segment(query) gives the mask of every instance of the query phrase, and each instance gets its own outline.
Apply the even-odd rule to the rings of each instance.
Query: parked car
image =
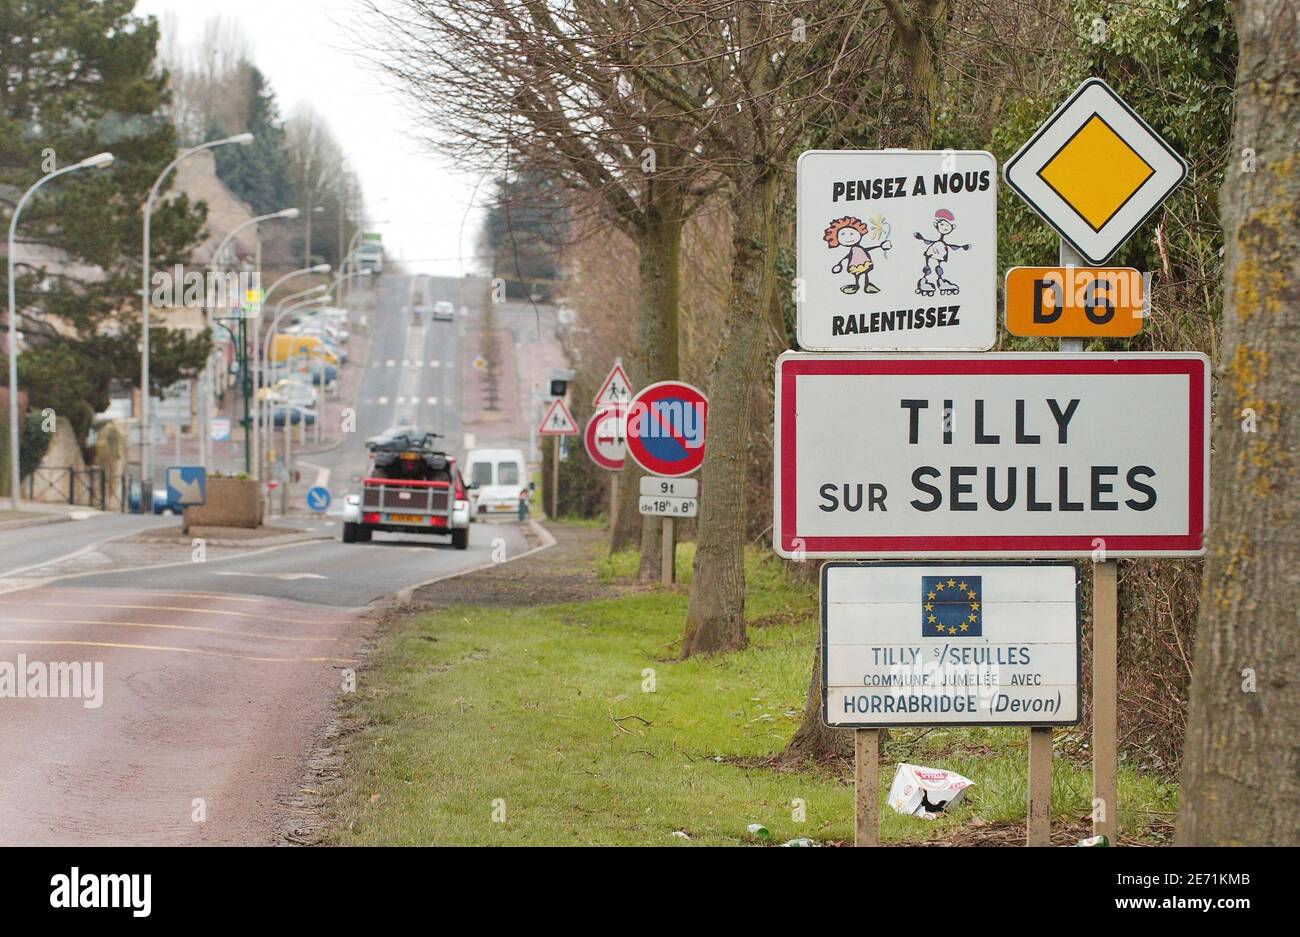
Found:
[[[304,422],[308,426],[313,426],[316,421],[316,415],[314,411],[305,407],[281,404],[273,406],[271,413],[271,421],[273,426],[282,427],[288,424],[294,426]]]
[[[292,405],[309,408],[316,408],[318,394],[307,382],[293,378],[282,378],[271,385],[262,389],[259,393],[259,398],[275,403]]]
[[[300,324],[323,325],[332,330],[331,334],[340,344],[347,343],[350,337],[350,333],[347,327],[349,321],[347,311],[340,309],[335,309],[331,307],[314,310],[308,315],[299,320]]]
[[[181,515],[184,509],[178,501],[170,499],[168,495],[169,490],[164,484],[163,488],[155,487],[153,492],[152,513],[156,515]]]
[[[267,379],[274,382],[287,377],[296,380],[308,381],[315,386],[329,385],[338,379],[338,370],[336,366],[312,360],[300,359],[293,362],[292,366],[282,363],[272,366],[268,372]]]

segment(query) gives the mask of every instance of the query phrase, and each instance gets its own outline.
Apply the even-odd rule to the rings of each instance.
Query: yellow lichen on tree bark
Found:
[[[1300,78],[1300,16],[1292,0],[1246,0],[1236,8],[1240,50],[1232,153],[1221,192],[1225,247],[1225,308],[1213,439],[1211,525],[1196,648],[1177,831],[1179,844],[1293,845],[1300,841],[1300,813],[1294,806],[1300,795],[1300,731],[1300,531],[1296,522],[1299,384],[1295,377],[1300,358],[1300,174]]]

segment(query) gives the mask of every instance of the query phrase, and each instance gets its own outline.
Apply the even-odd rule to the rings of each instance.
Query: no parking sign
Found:
[[[627,450],[638,465],[652,474],[671,477],[687,475],[698,469],[703,460],[707,421],[708,401],[701,391],[689,384],[673,381],[654,383],[642,389],[628,405]]]

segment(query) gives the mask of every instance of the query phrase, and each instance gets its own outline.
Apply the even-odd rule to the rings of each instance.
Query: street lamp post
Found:
[[[260,374],[270,374],[270,357],[273,350],[274,339],[280,322],[284,316],[315,303],[324,303],[329,287],[324,284],[319,284],[313,287],[291,294],[277,304],[266,335],[266,339],[259,351],[259,357],[256,364]],[[256,408],[260,425],[265,424],[269,416],[269,402],[261,400],[259,395]],[[258,445],[265,447],[265,451],[269,452],[273,434],[267,423],[264,438],[259,435]],[[270,387],[270,380],[264,382]]]
[[[152,474],[152,435],[149,410],[150,289],[151,269],[150,246],[152,211],[164,180],[180,162],[198,152],[227,144],[247,144],[253,141],[254,135],[246,132],[229,137],[201,144],[181,151],[161,172],[151,187],[144,208],[142,255],[142,330],[141,353],[141,409],[140,414],[142,493],[142,507],[151,509],[153,481]]]
[[[263,360],[259,363],[264,372],[269,370],[269,358],[275,335],[280,322],[284,317],[298,310],[325,302],[328,296],[328,288],[323,284],[290,296],[280,303],[267,335],[267,339],[262,352]],[[270,400],[263,401],[259,399],[256,406],[260,415],[265,410],[266,438],[265,442],[266,452],[270,452],[273,439],[273,421]],[[290,361],[290,356],[286,355],[286,363]],[[325,385],[322,379],[322,392]]]
[[[292,271],[277,279],[263,294],[262,305],[265,306],[276,289],[290,279],[306,274],[328,274],[332,269],[329,264],[320,264]],[[260,320],[253,325],[252,360],[255,371],[253,375],[253,393],[255,397],[260,384],[262,371],[261,364]],[[260,437],[256,417],[251,428],[253,477],[261,480],[261,471]],[[245,359],[243,365],[246,370],[250,359]],[[254,413],[260,413],[261,406],[254,408]]]
[[[206,471],[208,464],[210,415],[212,391],[210,385],[210,360],[200,383],[201,406],[200,413],[200,463]],[[296,219],[300,212],[295,206],[275,212],[254,217],[234,227],[219,244],[213,254],[209,266],[209,271],[215,271],[226,248],[237,234],[241,231],[265,221],[277,219]],[[208,320],[207,308],[205,305],[205,324]],[[246,437],[245,444],[247,450],[248,441]]]
[[[20,441],[21,429],[19,424],[17,370],[17,354],[18,332],[15,278],[15,236],[20,213],[30,196],[45,183],[59,176],[79,169],[105,167],[114,161],[112,153],[103,152],[43,176],[24,193],[15,206],[8,231],[8,367],[10,456],[11,460],[11,505],[14,511],[19,510],[20,464]]]
[[[342,284],[355,278],[369,277],[374,274],[372,270],[367,269],[365,270],[359,270],[337,276],[333,285],[335,292],[334,301],[336,305],[342,305]]]

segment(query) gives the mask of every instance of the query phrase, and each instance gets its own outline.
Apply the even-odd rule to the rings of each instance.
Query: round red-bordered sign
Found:
[[[584,443],[588,455],[597,466],[608,471],[620,471],[624,467],[626,452],[625,424],[626,420],[626,408],[620,404],[606,404],[597,408],[588,422],[584,435]]]
[[[627,434],[627,453],[646,471],[656,475],[672,477],[688,475],[698,469],[703,459],[707,425],[708,401],[701,391],[689,384],[675,381],[653,383],[643,389],[628,403]]]

